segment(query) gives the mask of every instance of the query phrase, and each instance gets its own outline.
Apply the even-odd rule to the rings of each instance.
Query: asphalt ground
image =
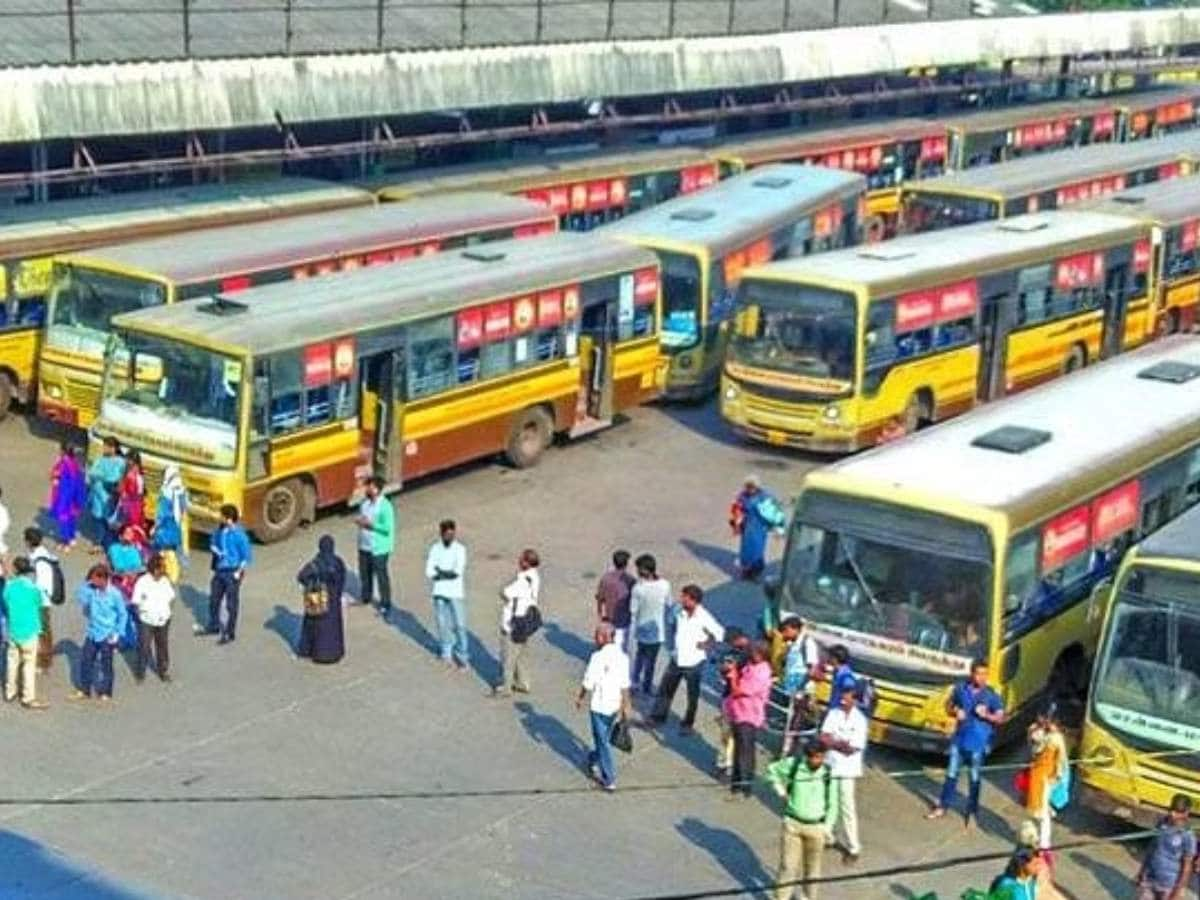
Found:
[[[402,539],[392,572],[401,594],[393,624],[358,606],[346,610],[348,655],[338,666],[319,667],[293,657],[300,597],[293,575],[323,532],[334,535],[348,560],[355,556],[351,513],[338,509],[283,544],[255,548],[237,643],[222,647],[189,634],[205,606],[207,557],[194,553],[172,627],[173,684],[134,683],[127,661],[117,662],[116,704],[107,709],[66,700],[83,632],[72,605],[54,610],[58,657],[41,690],[52,707],[43,713],[0,707],[0,898],[59,898],[627,898],[744,888],[746,897],[775,876],[780,807],[765,793],[753,801],[732,804],[712,777],[716,737],[714,692],[707,688],[696,737],[680,737],[674,721],[659,734],[636,730],[634,754],[618,758],[620,789],[612,796],[589,790],[581,768],[589,727],[572,702],[590,645],[594,584],[614,546],[654,553],[675,587],[693,580],[707,589],[710,608],[727,624],[750,624],[762,601],[758,589],[730,580],[734,549],[726,524],[727,505],[746,472],[756,472],[780,495],[792,495],[814,459],[743,443],[729,434],[710,406],[643,408],[609,431],[549,452],[538,467],[520,472],[489,461],[408,486],[396,499]],[[1004,773],[988,779],[980,828],[966,833],[957,819],[925,822],[926,801],[936,790],[940,760],[871,748],[859,798],[864,854],[856,867],[846,868],[832,851],[825,856],[826,875],[889,874],[824,886],[822,898],[956,898],[968,886],[985,886],[1002,864],[989,859],[941,870],[941,860],[1007,852],[1022,816]],[[545,627],[532,648],[533,694],[500,702],[484,695],[496,669],[496,589],[510,576],[516,552],[528,544],[543,554]],[[470,555],[468,583],[473,662],[470,673],[448,673],[432,653],[432,612],[421,573],[424,550],[444,516],[456,518]],[[0,481],[15,530],[39,517],[56,436],[37,433],[20,417],[0,423]],[[1077,900],[1131,896],[1132,848],[1110,843],[1060,853],[1059,882]],[[1072,807],[1055,829],[1056,840],[1120,835],[1120,827]],[[72,588],[90,558],[79,549],[64,561]],[[16,803],[27,798],[58,798],[72,805]],[[924,768],[927,774],[897,779],[886,773]],[[935,867],[917,874],[894,874],[908,864]],[[220,802],[172,803],[170,799],[217,797]]]

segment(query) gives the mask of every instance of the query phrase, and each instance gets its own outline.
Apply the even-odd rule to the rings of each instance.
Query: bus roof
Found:
[[[1099,98],[1090,98],[1042,103],[1028,103],[997,109],[984,110],[946,117],[942,120],[948,128],[958,129],[968,133],[984,133],[1010,129],[1026,123],[1070,117],[1078,118],[1100,112],[1113,111],[1123,106],[1129,97],[1110,96]]]
[[[78,240],[108,231],[151,226],[168,219],[211,219],[216,223],[233,218],[266,218],[272,215],[290,215],[308,210],[364,205],[374,202],[371,195],[359,189],[310,179],[287,178],[268,182],[201,185],[181,188],[161,189],[56,201],[45,204],[15,206],[0,210],[0,254],[6,253],[10,246]]]
[[[1105,175],[1121,173],[1174,162],[1200,154],[1200,131],[1184,131],[1176,134],[1127,143],[1100,143],[1077,148],[1047,152],[1010,161],[970,169],[906,185],[906,193],[961,194],[998,196],[1006,200],[1019,198]]]
[[[1138,556],[1175,559],[1196,562],[1200,562],[1200,507],[1193,507],[1148,536],[1138,546]]]
[[[366,268],[310,280],[279,283],[241,291],[228,300],[245,310],[221,315],[213,314],[210,300],[203,299],[159,306],[113,317],[114,327],[136,329],[235,351],[268,353],[327,340],[332,337],[451,313],[463,307],[576,281],[589,276],[657,265],[657,258],[649,251],[591,234],[563,232],[535,239],[509,240],[417,258],[400,265]]]
[[[1135,240],[1147,227],[1131,219],[1074,210],[1052,211],[966,225],[951,230],[903,236],[878,244],[870,244],[769,263],[748,269],[742,277],[824,284],[863,285],[873,297],[883,297],[915,288],[977,277],[994,269],[1020,265],[1025,259],[1043,259],[1054,255],[1055,246],[1079,253],[1123,240]]]
[[[857,145],[890,143],[942,136],[945,128],[937,121],[913,118],[901,118],[810,130],[790,130],[785,133],[774,132],[762,135],[743,136],[713,146],[710,152],[714,158],[740,158],[750,166],[771,161],[785,155],[816,155]]]
[[[675,198],[602,227],[603,234],[649,244],[663,243],[699,246],[718,256],[740,247],[758,236],[795,222],[799,214],[865,192],[866,181],[863,175],[819,166],[796,164],[772,164],[726,179],[700,193]]]
[[[548,208],[531,200],[501,194],[459,193],[437,198],[421,198],[405,203],[393,203],[223,227],[96,248],[64,257],[65,263],[123,269],[158,275],[178,283],[205,281],[219,276],[288,265],[354,251],[391,246],[435,236],[552,220],[556,217]]]
[[[810,475],[812,486],[831,487],[841,484],[886,493],[902,491],[934,501],[952,501],[978,509],[1009,513],[1016,528],[1045,517],[1087,496],[1121,482],[1152,462],[1200,440],[1200,379],[1177,383],[1144,376],[1152,367],[1173,362],[1200,370],[1200,337],[1178,336],[1161,340],[1024,393],[992,403],[903,440],[826,467]],[[1005,427],[1047,432],[1049,439],[1020,453],[980,447],[974,441]],[[1074,481],[1087,481],[1082,491],[1070,489]]]
[[[1191,176],[1150,183],[1089,203],[1087,208],[1106,213],[1114,214],[1169,227],[1200,217],[1200,174]]]

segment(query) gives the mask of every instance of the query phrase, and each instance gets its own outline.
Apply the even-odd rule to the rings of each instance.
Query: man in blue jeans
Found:
[[[624,651],[614,640],[614,629],[610,624],[604,623],[595,629],[594,637],[596,649],[590,657],[575,704],[580,710],[589,699],[589,717],[594,747],[589,753],[586,761],[589,774],[602,789],[612,792],[616,787],[616,775],[611,746],[612,731],[618,716],[628,719],[631,711],[630,694],[630,662]]]
[[[114,650],[126,628],[128,614],[124,598],[118,589],[111,584],[110,571],[105,563],[97,563],[89,569],[84,583],[80,585],[76,597],[86,620],[85,639],[80,656],[78,685],[71,695],[72,699],[81,700],[90,698],[94,695],[102,702],[112,701],[114,680],[113,665]]]
[[[442,661],[448,668],[464,671],[469,664],[469,641],[464,603],[465,593],[464,580],[467,562],[466,548],[456,539],[456,522],[446,518],[439,525],[440,539],[432,544],[427,555],[425,574],[431,585],[431,593]]]
[[[950,745],[946,777],[939,800],[926,815],[928,819],[940,819],[953,804],[956,798],[959,773],[964,762],[969,766],[969,790],[964,818],[965,827],[970,828],[974,819],[978,818],[981,783],[981,767],[990,749],[995,728],[1005,721],[1002,699],[988,684],[988,665],[982,659],[972,662],[970,678],[955,685],[947,706],[947,712],[956,719],[957,723]]]
[[[227,644],[235,641],[241,589],[246,568],[251,563],[251,548],[249,538],[240,523],[238,509],[230,503],[221,507],[222,523],[210,538],[212,578],[210,588],[208,627],[196,627],[197,634],[206,635],[220,635],[218,644]],[[223,602],[226,614],[223,623],[221,616]]]

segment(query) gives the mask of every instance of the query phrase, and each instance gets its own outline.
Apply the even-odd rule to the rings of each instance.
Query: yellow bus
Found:
[[[1150,226],[1131,219],[1090,212],[1056,212],[964,226],[951,233],[914,235],[798,260],[783,261],[748,271],[743,278],[722,379],[721,414],[737,432],[752,439],[822,452],[850,452],[964,411],[975,404],[1029,387],[1146,341],[1154,332]]]
[[[1200,132],[1194,131],[1128,144],[1102,144],[1046,154],[952,174],[905,185],[902,198],[902,228],[910,234],[1073,205],[1149,183],[1193,173],[1200,153]]]
[[[1200,801],[1200,510],[1190,510],[1127,552],[1113,588],[1093,675],[1080,753],[1080,797],[1092,808],[1151,829],[1166,811],[1174,794],[1185,793]],[[1196,483],[1184,487],[1192,493],[1177,502],[1194,504]],[[1187,464],[1194,478],[1197,460],[1194,454]]]
[[[1200,300],[1200,178],[1191,177],[1178,181],[1158,182],[1121,193],[1093,206],[1097,211],[1125,216],[1147,222],[1157,229],[1160,236],[1154,259],[1157,287],[1155,304],[1159,330],[1164,333],[1193,330],[1197,324],[1197,310]]]
[[[697,197],[678,198],[608,226],[603,233],[654,251],[660,259],[663,276],[663,348],[670,358],[665,395],[671,399],[699,399],[716,389],[736,287],[746,267],[790,256],[806,255],[859,242],[866,180],[861,175],[822,167],[795,164],[766,166],[726,179]]]
[[[559,217],[562,229],[584,231],[681,195],[689,194],[715,184],[719,175],[717,163],[697,148],[684,146],[543,158],[535,162],[459,166],[392,178],[377,192],[382,201],[401,201],[462,191],[489,191],[523,196],[550,207]]]
[[[49,299],[48,321],[39,368],[38,413],[63,424],[87,427],[95,415],[108,322],[115,313],[222,292],[228,294],[260,284],[321,276],[337,271],[386,264],[481,241],[548,234],[558,229],[554,214],[532,201],[500,194],[459,193],[450,196],[289,218],[283,221],[255,223],[104,247],[56,257]]]
[[[1197,123],[1197,110],[1200,106],[1200,86],[1191,85],[1182,87],[1145,92],[1118,99],[1121,117],[1120,140],[1135,141],[1194,128]]]
[[[140,451],[152,484],[169,461],[181,464],[196,527],[215,525],[221,503],[235,503],[261,541],[278,541],[322,507],[345,501],[361,476],[375,473],[392,485],[501,451],[516,467],[534,465],[556,435],[576,436],[606,426],[620,410],[659,396],[664,368],[658,344],[659,268],[653,253],[594,235],[561,233],[534,240],[501,241],[434,255],[402,265],[250,289],[241,294],[160,306],[116,316],[107,357],[100,415],[90,432],[93,443],[109,435]]]
[[[52,256],[104,244],[236,223],[258,221],[312,212],[373,204],[374,200],[369,192],[307,179],[284,179],[262,184],[207,185],[167,190],[145,191],[0,209],[0,420],[8,413],[12,401],[30,402],[34,393],[36,359],[45,317],[45,296],[49,287]]]
[[[945,709],[953,682],[968,673],[972,658],[983,659],[1011,717],[1002,738],[1020,734],[1039,704],[1053,694],[1062,703],[1083,699],[1104,610],[1103,584],[1129,545],[1175,517],[1200,497],[1200,381],[1186,378],[1200,371],[1200,338],[1175,336],[865,454],[808,473],[798,499],[778,585],[770,587],[781,612],[801,614],[822,646],[846,645],[857,670],[875,679],[878,701],[870,727],[874,741],[924,751],[943,749],[954,722]]]

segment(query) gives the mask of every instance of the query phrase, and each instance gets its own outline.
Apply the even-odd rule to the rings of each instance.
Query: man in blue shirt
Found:
[[[969,765],[969,791],[963,824],[969,828],[978,815],[981,786],[981,767],[990,749],[995,727],[1005,722],[1002,699],[988,684],[988,665],[983,659],[972,662],[970,678],[956,684],[947,705],[947,713],[955,718],[957,722],[950,744],[946,777],[939,800],[927,815],[928,819],[940,819],[956,800],[959,772],[964,761]]]
[[[210,588],[208,628],[197,628],[197,633],[205,635],[220,635],[219,644],[226,644],[235,641],[240,598],[240,591],[246,567],[251,563],[251,548],[248,536],[239,522],[239,512],[235,506],[228,504],[221,507],[222,523],[210,539],[212,578]],[[221,609],[224,601],[226,614],[222,628]]]
[[[858,677],[854,672],[850,662],[848,649],[844,646],[839,644],[830,648],[829,655],[830,662],[834,668],[831,678],[831,691],[829,705],[830,710],[839,709],[841,696],[845,690],[858,690]]]
[[[1197,849],[1197,841],[1189,826],[1192,805],[1189,796],[1177,793],[1172,799],[1167,816],[1158,824],[1157,833],[1150,846],[1137,877],[1137,900],[1182,900],[1193,871],[1193,862]]]
[[[71,695],[72,699],[88,699],[94,693],[100,701],[111,701],[113,692],[113,653],[128,624],[128,614],[123,596],[110,580],[110,570],[106,564],[100,562],[89,569],[85,582],[79,587],[76,597],[86,620],[85,640],[81,651],[78,687]]]

